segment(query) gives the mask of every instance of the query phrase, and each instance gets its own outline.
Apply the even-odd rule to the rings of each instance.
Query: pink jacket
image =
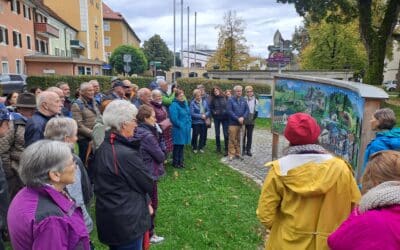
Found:
[[[329,247],[333,250],[363,250],[374,249],[396,250],[400,249],[400,205],[395,205],[388,207],[379,209],[369,210],[361,215],[355,208],[347,220],[343,222],[336,231],[329,236],[328,241]]]

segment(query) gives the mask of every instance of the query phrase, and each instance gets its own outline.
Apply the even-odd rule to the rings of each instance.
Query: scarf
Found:
[[[371,189],[365,194],[362,197],[358,208],[360,213],[364,213],[369,210],[400,204],[400,181],[388,181],[378,185]]]
[[[323,147],[317,144],[305,144],[307,145],[302,145],[290,146],[283,151],[284,155],[297,154],[308,154],[313,153],[320,154],[329,153]]]

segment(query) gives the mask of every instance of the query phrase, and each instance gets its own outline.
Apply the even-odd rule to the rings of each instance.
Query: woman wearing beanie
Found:
[[[331,154],[318,144],[318,137],[320,133],[320,128],[315,119],[304,113],[297,113],[289,116],[284,134],[290,144],[286,151],[285,156],[275,161],[266,164],[270,169],[262,188],[257,211],[257,215],[262,223],[270,232],[265,248],[277,250],[306,249],[328,249],[327,238],[348,216],[354,206],[360,198],[360,193],[352,173],[350,165],[343,160]]]
[[[358,250],[365,250],[380,249],[391,250],[400,249],[400,236],[398,232],[400,231],[400,152],[388,150],[386,151],[381,151],[372,155],[362,178],[362,191],[363,195],[361,199],[360,204],[351,214],[347,220],[328,238],[328,245],[333,250],[343,250],[347,249]]]

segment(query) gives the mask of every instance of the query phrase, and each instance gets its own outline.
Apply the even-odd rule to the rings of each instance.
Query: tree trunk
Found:
[[[386,47],[386,42],[381,40],[380,38],[375,36],[371,38],[371,43],[369,46],[369,50],[367,50],[368,58],[368,65],[363,81],[365,83],[373,85],[381,85],[383,81],[383,77],[384,63]]]

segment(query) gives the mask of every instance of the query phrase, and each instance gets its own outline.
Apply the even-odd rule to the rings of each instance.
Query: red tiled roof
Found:
[[[118,12],[114,12],[110,7],[103,2],[102,4],[103,10],[103,19],[108,20],[119,20],[123,22],[129,29],[137,39],[139,42],[140,43],[141,41],[127,21],[125,19],[122,14]]]
[[[124,19],[121,13],[117,12],[115,12],[107,5],[103,2],[103,18],[105,19],[109,19],[122,20]]]

